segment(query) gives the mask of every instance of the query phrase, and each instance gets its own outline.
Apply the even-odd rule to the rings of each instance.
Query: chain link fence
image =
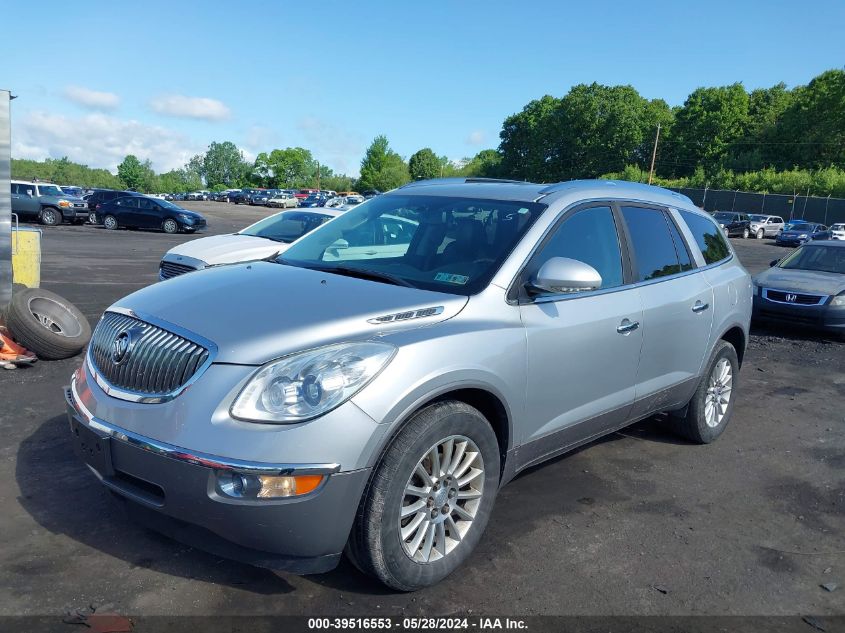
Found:
[[[786,220],[796,218],[828,225],[845,222],[845,199],[840,198],[776,194],[766,194],[728,190],[681,188],[671,188],[675,191],[687,196],[698,206],[708,211],[736,211],[746,213],[764,214],[781,216]]]

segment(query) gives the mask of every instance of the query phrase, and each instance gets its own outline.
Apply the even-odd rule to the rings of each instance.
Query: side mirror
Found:
[[[527,284],[528,292],[539,293],[551,293],[555,294],[584,292],[599,289],[602,284],[602,279],[599,273],[592,266],[577,260],[561,257],[553,257],[544,263],[533,277]]]
[[[776,266],[779,262],[780,260],[778,259],[774,259],[776,260],[772,260],[769,265],[772,267]]]

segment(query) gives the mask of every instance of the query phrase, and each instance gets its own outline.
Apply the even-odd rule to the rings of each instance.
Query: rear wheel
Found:
[[[48,207],[41,210],[40,221],[43,225],[50,226],[54,226],[60,224],[62,221],[62,215],[56,208]]]
[[[495,433],[480,411],[462,402],[444,400],[418,412],[393,441],[376,470],[361,502],[348,549],[356,566],[397,590],[410,591],[435,584],[458,568],[471,553],[481,538],[493,506],[499,481],[499,449]]]
[[[179,229],[179,225],[175,220],[171,219],[166,219],[162,225],[162,229],[167,233],[172,234],[177,233]]]
[[[103,219],[103,225],[106,229],[110,230],[114,230],[118,228],[118,223],[116,218],[112,215],[106,215]]]
[[[764,237],[764,231],[762,228],[757,230],[756,237],[758,239],[763,239]]]
[[[673,426],[677,432],[692,441],[701,444],[710,443],[720,436],[729,422],[734,408],[736,380],[739,368],[739,363],[735,348],[728,341],[721,340],[716,347],[700,383],[683,416],[675,419]]]

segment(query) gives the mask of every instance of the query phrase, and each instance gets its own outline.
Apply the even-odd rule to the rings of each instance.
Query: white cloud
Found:
[[[335,172],[357,177],[360,163],[364,153],[365,147],[359,138],[332,124],[314,117],[306,117],[297,122],[297,127],[305,142],[305,147],[310,149],[315,158],[323,162],[332,168]]]
[[[484,144],[486,141],[487,136],[485,132],[481,130],[475,130],[470,133],[467,138],[465,142],[469,145],[478,146]]]
[[[100,113],[93,113],[79,117],[71,117],[43,112],[33,112],[13,120],[13,135],[12,155],[17,158],[27,158],[39,160],[67,156],[70,160],[96,167],[114,170],[127,154],[133,154],[142,160],[150,159],[156,171],[161,172],[180,167],[186,163],[190,157],[205,150],[204,146],[173,130],[158,126],[151,126],[135,120],[125,120]]]
[[[120,98],[117,94],[92,90],[81,86],[67,86],[64,90],[64,96],[71,101],[87,108],[113,110],[120,104]]]
[[[168,116],[199,119],[211,121],[217,121],[229,118],[231,114],[231,109],[219,100],[205,97],[192,97],[181,95],[162,95],[150,100],[150,108],[157,113]]]

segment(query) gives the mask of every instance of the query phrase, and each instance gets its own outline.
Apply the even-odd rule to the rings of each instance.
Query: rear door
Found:
[[[709,340],[713,316],[713,290],[704,277],[697,272],[691,253],[668,210],[656,207],[622,204],[621,213],[625,220],[633,269],[643,308],[643,343],[637,378],[636,399],[633,415],[641,415],[671,404],[691,385],[697,381]]]
[[[13,183],[11,186],[12,202],[12,211],[20,217],[37,217],[40,211],[40,204],[38,200],[35,186],[27,183]]]
[[[115,199],[109,206],[107,212],[113,213],[117,219],[119,224],[125,226],[138,227],[138,215],[139,211],[136,197],[127,196]]]
[[[782,229],[784,223],[782,217],[770,217],[766,223],[764,231],[765,235],[777,235]]]
[[[610,203],[598,203],[568,212],[531,259],[521,279],[524,284],[552,257],[565,257],[589,264],[601,274],[603,284],[598,290],[574,293],[527,295],[520,298],[520,312],[525,330],[527,351],[526,416],[521,425],[521,463],[531,463],[564,447],[602,433],[625,422],[634,399],[637,369],[643,335],[640,325],[643,319],[638,289],[626,283],[623,267],[623,248],[617,227],[621,220]]]

